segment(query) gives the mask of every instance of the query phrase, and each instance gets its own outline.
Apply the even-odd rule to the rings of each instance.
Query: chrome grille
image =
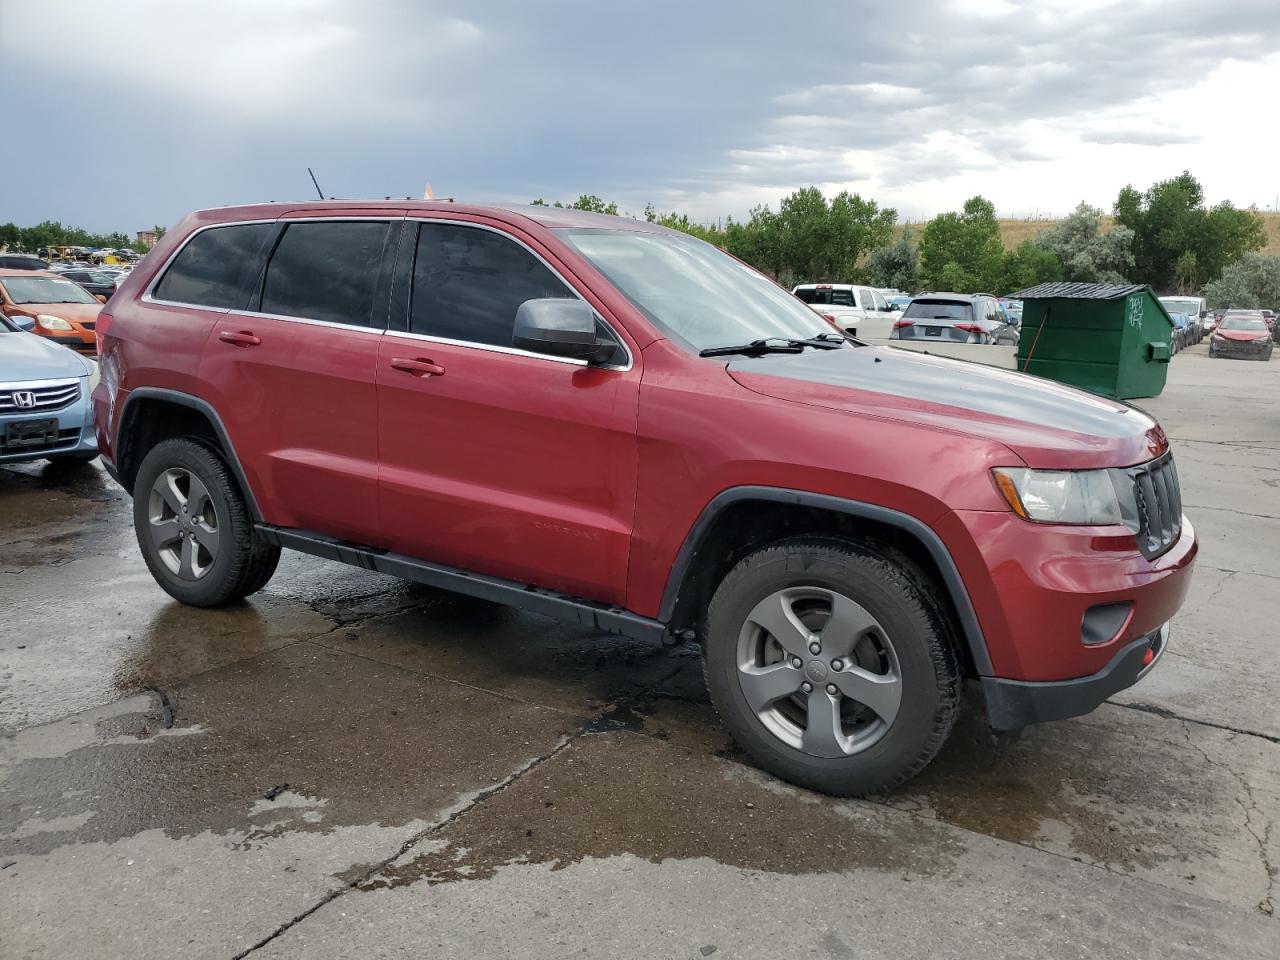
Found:
[[[80,397],[80,380],[67,380],[65,381],[42,381],[25,384],[0,384],[0,414],[47,412],[61,409],[69,405]],[[28,394],[32,402],[28,403]]]
[[[1168,452],[1161,457],[1128,471],[1132,478],[1138,518],[1137,545],[1145,558],[1154,559],[1170,549],[1181,535],[1182,505],[1179,480],[1172,453]]]

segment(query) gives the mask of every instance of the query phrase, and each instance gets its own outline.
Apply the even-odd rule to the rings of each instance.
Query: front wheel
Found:
[[[252,516],[236,482],[219,453],[199,441],[182,438],[159,442],[142,461],[133,488],[135,533],[145,561],[156,582],[175,599],[192,606],[211,607],[238,600],[264,587],[274,571],[280,557],[280,548],[267,543],[254,529]]]
[[[920,575],[903,559],[858,544],[818,539],[786,541],[748,556],[724,578],[709,607],[705,640],[705,673],[713,704],[741,747],[756,764],[788,781],[836,795],[862,795],[894,788],[923,769],[946,741],[958,714],[960,679],[957,661],[940,614],[920,585]]]

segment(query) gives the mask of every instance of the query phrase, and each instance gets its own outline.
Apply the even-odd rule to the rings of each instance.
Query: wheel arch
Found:
[[[120,416],[114,445],[116,469],[120,483],[131,495],[138,468],[149,450],[163,440],[175,437],[193,436],[215,445],[232,472],[245,498],[255,523],[263,520],[252,488],[249,484],[224,423],[211,404],[199,397],[167,388],[139,387],[130,392]]]
[[[727,489],[711,500],[699,515],[682,544],[664,590],[658,619],[673,633],[700,629],[703,614],[717,583],[742,557],[774,541],[799,534],[833,535],[882,543],[901,553],[942,585],[966,671],[975,677],[990,676],[993,671],[987,645],[968,592],[951,553],[934,529],[914,516],[880,505],[798,490],[757,486],[745,486]]]

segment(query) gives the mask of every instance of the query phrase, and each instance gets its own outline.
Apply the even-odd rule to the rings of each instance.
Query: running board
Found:
[[[530,585],[482,575],[352,543],[309,531],[258,524],[255,529],[268,542],[282,547],[462,594],[503,604],[635,639],[663,642],[666,632],[665,624],[621,609],[574,598]]]

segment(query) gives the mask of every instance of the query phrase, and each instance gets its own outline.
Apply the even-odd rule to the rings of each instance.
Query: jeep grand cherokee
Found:
[[[103,311],[97,328],[103,375],[94,397],[102,457],[132,498],[140,552],[160,586],[186,604],[216,607],[261,590],[287,547],[640,638],[697,637],[714,706],[747,754],[766,769],[795,782],[842,795],[884,790],[919,772],[942,747],[956,719],[963,680],[980,683],[990,724],[999,731],[1086,712],[1154,667],[1189,583],[1197,546],[1181,507],[1177,473],[1164,431],[1141,411],[1029,376],[852,341],[758,272],[704,242],[645,222],[565,210],[415,202],[331,202],[227,208],[193,214],[167,233]]]

